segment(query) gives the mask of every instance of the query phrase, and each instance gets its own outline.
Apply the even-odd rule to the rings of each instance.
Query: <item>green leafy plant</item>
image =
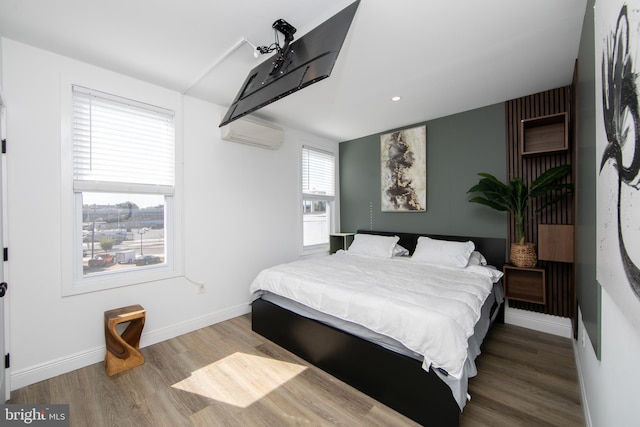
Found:
[[[524,221],[530,199],[553,193],[541,206],[536,209],[536,213],[553,204],[563,199],[573,192],[573,184],[556,182],[571,172],[571,165],[564,165],[549,169],[532,182],[528,188],[520,176],[513,178],[509,184],[505,184],[489,173],[477,173],[483,178],[466,193],[480,193],[483,195],[472,197],[469,202],[482,204],[499,211],[508,211],[514,218],[516,225],[518,243],[525,244]]]
[[[107,237],[101,237],[99,241],[99,243],[101,247],[105,252],[105,253],[112,249],[114,245],[115,241],[113,238]]]

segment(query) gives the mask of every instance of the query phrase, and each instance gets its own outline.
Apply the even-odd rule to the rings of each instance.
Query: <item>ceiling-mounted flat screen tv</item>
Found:
[[[358,0],[300,38],[294,41],[286,48],[254,68],[249,74],[219,126],[223,126],[303,88],[326,78],[330,75],[359,4]]]

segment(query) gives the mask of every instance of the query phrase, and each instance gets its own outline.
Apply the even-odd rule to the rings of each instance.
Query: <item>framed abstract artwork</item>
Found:
[[[426,212],[426,179],[427,175],[426,164],[426,126],[422,125],[381,135],[381,211],[386,212]]]
[[[640,0],[607,0],[597,1],[594,10],[595,21],[596,83],[596,134],[597,218],[597,262],[596,275],[598,281],[633,325],[640,329],[640,108],[640,89],[637,76],[640,72]]]

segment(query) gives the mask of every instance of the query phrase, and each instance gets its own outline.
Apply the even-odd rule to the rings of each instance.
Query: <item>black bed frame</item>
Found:
[[[258,299],[252,303],[252,330],[272,341],[395,410],[423,425],[436,426],[458,426],[460,410],[448,386],[431,369],[428,373],[422,369],[421,362],[397,353],[340,330],[311,319],[296,314],[264,300]],[[433,238],[460,241],[472,240],[490,264],[502,269],[506,255],[506,240],[501,238],[486,238],[428,235]],[[399,244],[413,252],[419,236],[424,234],[384,232],[359,229],[358,233],[400,236]],[[504,322],[504,307],[493,307],[500,310],[496,321]]]

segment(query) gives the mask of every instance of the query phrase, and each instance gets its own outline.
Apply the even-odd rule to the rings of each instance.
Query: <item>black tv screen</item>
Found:
[[[283,54],[283,61],[278,69],[274,69],[274,62],[279,54],[274,55],[251,70],[219,126],[223,126],[303,88],[324,79],[329,77],[333,68],[360,1],[358,0],[297,40],[294,40]]]

